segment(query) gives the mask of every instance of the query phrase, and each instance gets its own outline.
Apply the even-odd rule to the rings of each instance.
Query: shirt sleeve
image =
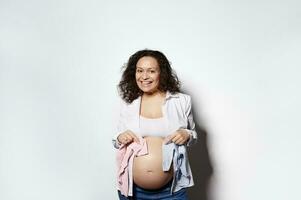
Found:
[[[121,100],[119,107],[119,111],[118,109],[119,114],[117,118],[116,133],[113,135],[112,140],[113,146],[117,149],[119,148],[121,144],[118,142],[117,138],[122,132],[126,131],[126,117],[125,119],[126,113],[126,103],[122,101]]]
[[[186,104],[186,108],[185,113],[187,117],[188,124],[186,129],[183,130],[186,130],[190,134],[190,138],[187,143],[187,146],[190,146],[196,143],[197,139],[197,133],[195,129],[195,123],[193,118],[192,109],[191,97],[189,96],[188,96]]]

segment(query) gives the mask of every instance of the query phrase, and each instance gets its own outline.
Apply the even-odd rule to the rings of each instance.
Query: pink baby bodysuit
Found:
[[[127,197],[128,196],[132,196],[133,179],[132,172],[133,161],[135,156],[139,156],[146,155],[148,152],[146,140],[141,137],[139,137],[139,144],[135,142],[130,143],[129,145],[120,145],[119,149],[117,151],[117,170],[118,168],[117,177],[117,189],[120,190],[121,194]]]

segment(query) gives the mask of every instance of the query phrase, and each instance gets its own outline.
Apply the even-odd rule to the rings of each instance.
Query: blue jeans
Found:
[[[186,193],[186,188],[183,188],[180,190],[171,194],[170,192],[171,188],[172,181],[165,186],[157,190],[147,190],[140,187],[134,184],[133,187],[133,197],[126,197],[122,195],[120,191],[118,191],[119,199],[122,200],[188,200],[187,191]]]

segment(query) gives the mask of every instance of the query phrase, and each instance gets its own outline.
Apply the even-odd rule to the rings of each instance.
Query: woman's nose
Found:
[[[148,73],[146,72],[145,71],[142,75],[143,80],[144,79],[148,78]]]

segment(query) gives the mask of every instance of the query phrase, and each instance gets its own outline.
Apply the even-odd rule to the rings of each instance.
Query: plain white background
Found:
[[[300,199],[300,136],[300,77],[301,27],[300,2],[296,0],[202,1],[158,1],[133,0],[129,1],[31,0],[0,0],[0,200],[61,200],[65,199],[82,200],[117,199],[115,188],[115,161],[111,138],[114,132],[116,105],[118,99],[116,87],[121,75],[121,67],[135,51],[146,48],[157,49],[165,53],[183,84],[183,89],[193,97],[193,110],[199,115],[198,120],[208,133],[208,149],[214,169],[209,194],[211,200],[266,200]]]

